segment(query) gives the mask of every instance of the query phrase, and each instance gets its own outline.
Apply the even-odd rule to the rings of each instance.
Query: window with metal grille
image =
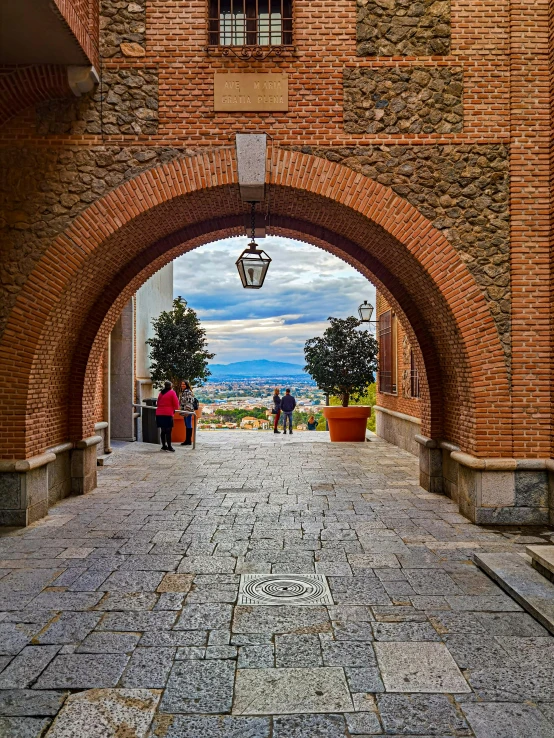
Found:
[[[410,350],[410,384],[411,392],[410,390],[411,397],[416,398],[420,398],[420,387],[419,374],[414,355],[413,350]]]
[[[292,0],[209,0],[209,16],[208,20],[209,46],[292,46]]]
[[[395,317],[390,310],[382,314],[379,318],[379,391],[386,393],[396,393],[396,345],[394,325]]]

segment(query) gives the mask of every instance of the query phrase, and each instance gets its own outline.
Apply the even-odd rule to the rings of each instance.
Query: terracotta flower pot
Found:
[[[339,406],[328,406],[323,409],[323,415],[327,420],[329,425],[330,439],[333,442],[365,442],[366,436],[366,428],[367,420],[371,415],[371,406],[351,406],[346,408]]]
[[[184,416],[176,412],[174,415],[174,424],[172,432],[172,443],[180,443],[184,441],[186,436],[185,433],[185,427]]]

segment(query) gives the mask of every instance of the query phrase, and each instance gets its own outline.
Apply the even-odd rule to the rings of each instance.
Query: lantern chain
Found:
[[[251,235],[252,243],[256,242],[255,241],[255,209],[256,203],[252,201],[251,206]]]

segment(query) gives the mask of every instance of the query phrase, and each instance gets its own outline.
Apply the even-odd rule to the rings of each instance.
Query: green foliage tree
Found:
[[[310,374],[319,388],[328,394],[338,396],[343,407],[348,407],[351,399],[355,401],[364,396],[369,385],[374,384],[377,365],[378,342],[368,330],[359,331],[360,321],[353,317],[342,319],[329,317],[330,325],[325,331],[322,337],[316,337],[308,340],[305,345],[304,352],[306,363],[304,370]]]
[[[215,355],[207,351],[207,341],[205,337],[205,331],[202,327],[195,311],[187,307],[187,303],[181,296],[173,300],[173,310],[162,312],[158,318],[152,321],[156,335],[145,342],[150,346],[151,376],[155,386],[161,386],[165,380],[171,381],[176,392],[180,397],[182,381],[188,380],[194,385],[201,385],[211,374],[208,368],[208,360],[213,359]]]

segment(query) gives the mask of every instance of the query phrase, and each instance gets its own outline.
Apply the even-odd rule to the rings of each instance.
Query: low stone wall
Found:
[[[460,451],[456,445],[444,441],[440,442],[418,435],[416,440],[419,445],[420,467],[420,485],[430,491],[444,494],[457,503],[461,514],[478,524],[485,525],[545,525],[554,522],[554,462],[549,459],[479,458]]]
[[[376,417],[376,434],[391,443],[417,456],[419,455],[419,447],[415,437],[421,431],[421,420],[412,416],[407,415],[378,406],[373,407]]]

